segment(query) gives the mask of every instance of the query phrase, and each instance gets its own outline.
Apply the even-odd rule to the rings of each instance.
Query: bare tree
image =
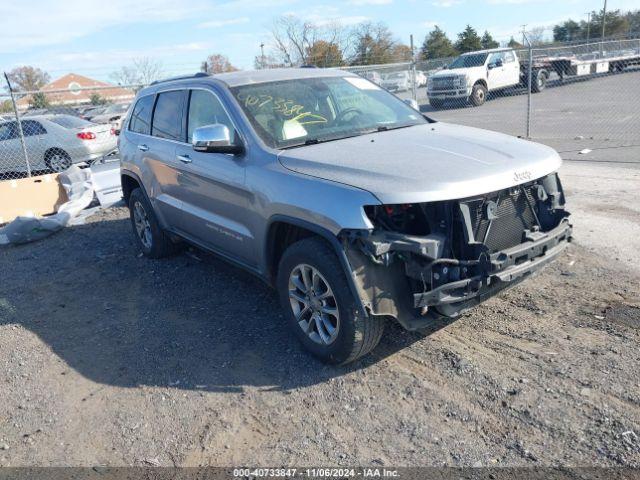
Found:
[[[205,72],[213,74],[220,73],[236,71],[239,69],[232,65],[229,60],[227,56],[220,54],[210,54],[207,58],[203,65],[203,69]]]
[[[532,46],[536,46],[541,45],[545,43],[545,31],[546,31],[545,27],[536,27],[527,32],[527,36]]]
[[[341,59],[347,54],[353,32],[338,21],[319,24],[304,20],[292,15],[275,18],[271,32],[272,40],[272,56],[277,58],[276,62],[291,66],[311,63],[317,59],[317,52],[321,45],[330,45],[333,51],[332,56],[334,64],[336,58]]]
[[[40,89],[49,82],[50,78],[49,74],[38,68],[30,66],[21,66],[13,69],[7,74],[14,90],[23,91],[34,91]]]
[[[123,66],[117,71],[111,73],[110,78],[115,82],[120,85],[137,85],[141,83],[138,74],[136,70],[133,66]]]
[[[147,85],[159,79],[163,76],[162,62],[145,57],[133,59],[132,65],[127,66],[123,66],[119,71],[113,72],[110,76],[115,82],[121,85]]]
[[[314,41],[316,34],[316,28],[311,22],[303,21],[297,17],[292,15],[287,15],[276,18],[272,28],[272,37],[275,50],[281,58],[283,63],[289,65],[298,65],[307,63],[307,51]]]
[[[283,63],[279,57],[270,54],[265,56],[259,55],[255,56],[254,61],[254,68],[258,70],[261,69],[284,68],[288,65]]]

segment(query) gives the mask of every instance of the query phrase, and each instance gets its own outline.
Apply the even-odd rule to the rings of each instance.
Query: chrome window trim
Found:
[[[150,96],[173,91],[181,91],[200,90],[208,92],[219,102],[234,128],[234,129],[246,147],[247,143],[243,134],[237,125],[218,93],[209,88],[199,87],[182,86],[178,88],[174,87],[160,90],[142,96],[137,99],[133,109],[131,110],[132,114],[136,104],[143,98]],[[180,145],[192,147],[192,143],[185,142],[154,136],[150,134],[146,134],[135,132],[130,129],[130,123],[131,119],[130,117],[127,126],[127,131],[134,134],[159,140],[175,143]],[[153,111],[155,111],[155,101],[154,103],[151,120],[150,129],[152,129],[153,117]],[[187,123],[188,121],[188,108],[187,110]],[[225,154],[229,156],[234,154]]]

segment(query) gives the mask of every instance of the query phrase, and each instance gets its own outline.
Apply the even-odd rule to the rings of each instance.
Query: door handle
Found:
[[[188,156],[190,155],[177,155],[176,159],[177,158],[180,161],[184,163],[191,163],[192,161],[192,159]]]
[[[149,150],[149,147],[145,144],[141,144],[136,147],[141,151],[145,152]]]

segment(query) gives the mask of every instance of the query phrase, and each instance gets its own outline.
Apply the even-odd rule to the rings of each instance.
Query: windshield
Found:
[[[230,89],[255,129],[266,144],[276,148],[284,148],[360,135],[374,131],[405,127],[427,123],[426,119],[418,112],[376,85],[360,77],[328,77],[324,78],[309,78],[239,86]]]
[[[58,115],[60,116],[50,117],[49,120],[65,128],[84,128],[93,125],[92,123],[80,118],[67,115]]]
[[[473,55],[464,55],[457,58],[453,61],[449,67],[449,69],[455,69],[476,67],[483,66],[487,58],[488,54],[475,54]]]

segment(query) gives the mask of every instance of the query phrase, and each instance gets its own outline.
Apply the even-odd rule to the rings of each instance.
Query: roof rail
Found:
[[[203,72],[197,72],[197,73],[190,75],[188,75],[172,77],[160,80],[153,81],[150,85],[154,85],[167,82],[180,80],[196,78],[205,77],[209,77],[210,75],[209,73]]]

